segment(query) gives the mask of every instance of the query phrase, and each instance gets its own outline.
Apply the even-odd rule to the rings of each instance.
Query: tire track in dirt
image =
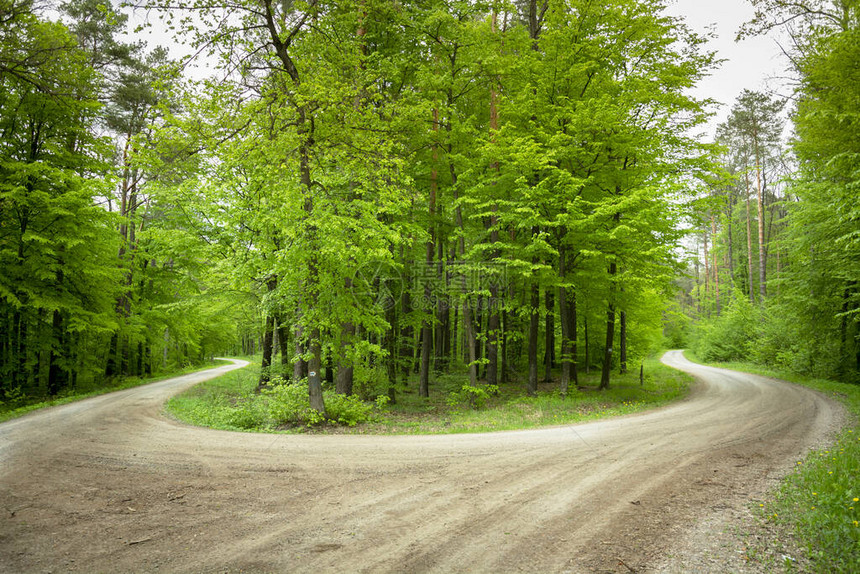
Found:
[[[804,451],[824,438],[840,422],[841,408],[817,392],[769,379],[691,364],[677,351],[663,357],[666,363],[694,374],[700,380],[688,399],[656,411],[580,425],[487,434],[430,436],[302,435],[259,435],[192,428],[161,416],[164,399],[204,379],[242,365],[237,364],[54,408],[0,425],[0,504],[8,510],[0,519],[0,563],[10,572],[72,571],[89,572],[169,571],[182,572],[609,572],[647,571],[666,564],[667,555],[677,555],[676,541],[717,508],[741,504],[760,493]]]

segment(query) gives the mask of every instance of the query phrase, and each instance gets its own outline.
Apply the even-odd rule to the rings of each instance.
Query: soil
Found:
[[[664,356],[665,363],[696,375],[698,381],[688,399],[654,411],[579,425],[486,434],[419,436],[317,435],[272,435],[224,432],[186,426],[163,416],[165,399],[203,380],[242,366],[243,362],[41,411],[0,425],[0,569],[7,572],[543,572],[692,572],[755,571],[736,528],[744,528],[748,505],[766,492],[810,447],[822,445],[841,422],[844,412],[833,400],[808,389],[762,377],[695,365],[675,351]]]

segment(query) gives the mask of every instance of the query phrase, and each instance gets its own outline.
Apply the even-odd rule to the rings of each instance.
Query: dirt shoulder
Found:
[[[488,434],[429,436],[308,436],[243,434],[187,427],[162,416],[162,403],[168,396],[237,365],[181,377],[40,412],[0,425],[0,563],[10,572],[116,572],[139,571],[203,572],[567,572],[724,571],[695,557],[697,530],[729,508],[738,508],[761,494],[809,447],[824,440],[841,416],[841,407],[815,392],[760,377],[694,365],[672,352],[664,360],[700,379],[689,399],[652,412],[580,425]]]

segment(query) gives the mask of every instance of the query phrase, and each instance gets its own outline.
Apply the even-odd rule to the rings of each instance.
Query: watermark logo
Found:
[[[363,305],[369,304],[384,309],[389,309],[395,306],[402,296],[405,285],[403,277],[397,266],[387,262],[368,262],[358,267],[352,277],[352,294],[358,304]]]
[[[371,262],[359,266],[353,275],[351,289],[358,305],[372,305],[388,310],[397,304],[408,290],[412,295],[409,305],[414,309],[430,310],[460,305],[461,298],[466,295],[481,294],[485,296],[472,301],[471,306],[480,304],[488,308],[495,303],[488,295],[502,293],[507,285],[507,268],[504,264],[483,263],[479,265],[461,261],[448,261],[441,263],[411,262],[403,268],[388,262]]]

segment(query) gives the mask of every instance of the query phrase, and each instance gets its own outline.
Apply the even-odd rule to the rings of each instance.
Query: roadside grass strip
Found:
[[[787,526],[795,531],[814,569],[818,572],[851,574],[860,572],[860,425],[860,386],[805,377],[787,372],[777,371],[746,363],[712,363],[715,366],[777,378],[810,387],[835,398],[843,403],[852,416],[849,426],[841,430],[832,446],[824,449],[813,450],[795,463],[795,469],[780,485],[773,498],[757,508],[761,518],[777,526]],[[685,352],[691,360],[697,360],[692,353]]]
[[[600,372],[580,373],[578,388],[572,384],[567,397],[560,396],[558,382],[540,383],[537,397],[526,397],[524,381],[517,381],[494,388],[483,385],[473,388],[468,387],[466,376],[440,375],[435,378],[429,400],[417,397],[417,381],[396,388],[396,404],[390,404],[385,386],[374,387],[365,381],[356,380],[359,397],[341,397],[326,387],[324,393],[328,418],[323,420],[307,410],[307,389],[305,385],[285,383],[271,385],[268,391],[255,393],[260,367],[252,365],[198,385],[169,400],[165,409],[176,419],[190,424],[226,430],[260,432],[306,432],[380,434],[418,434],[486,432],[568,424],[613,416],[625,415],[659,407],[686,396],[693,378],[661,364],[656,357],[644,362],[644,382],[640,386],[638,366],[625,375],[613,374],[612,385],[608,391],[597,391]]]

